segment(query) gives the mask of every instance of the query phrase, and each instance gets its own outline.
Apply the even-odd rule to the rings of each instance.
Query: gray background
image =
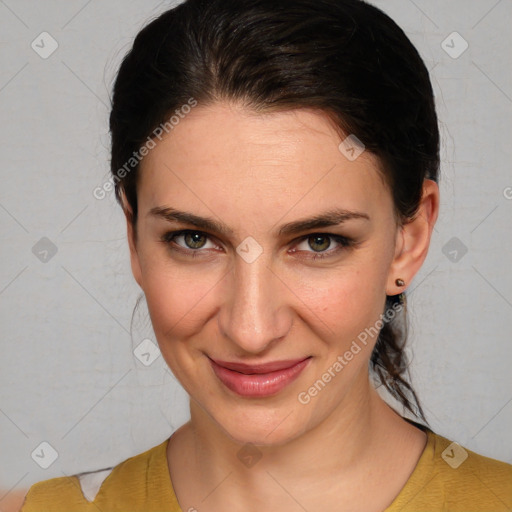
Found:
[[[138,30],[148,21],[173,4],[154,1],[56,1],[0,0],[0,174],[0,216],[1,234],[0,298],[1,358],[0,385],[0,485],[4,492],[26,488],[38,480],[112,466],[161,442],[188,419],[188,399],[160,357],[147,367],[132,354],[135,347],[152,333],[144,303],[135,317],[133,340],[129,333],[132,311],[140,292],[130,272],[124,220],[112,194],[100,202],[91,192],[108,177],[109,141],[108,129],[109,96],[115,71]],[[443,139],[442,153],[441,212],[427,261],[409,289],[413,380],[434,430],[482,454],[512,462],[512,388],[511,383],[512,273],[510,269],[512,250],[511,96],[511,1],[380,0],[374,2],[394,18],[416,44],[432,73]],[[59,43],[56,51],[44,60],[30,45],[45,30]],[[45,470],[35,456],[44,440],[58,452],[58,458]],[[453,32],[458,32],[470,46],[456,58],[464,44]],[[40,51],[50,49],[49,38]]]

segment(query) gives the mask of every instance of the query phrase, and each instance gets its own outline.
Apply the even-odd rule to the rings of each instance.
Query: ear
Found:
[[[131,267],[134,278],[141,288],[143,289],[142,282],[142,275],[139,258],[137,250],[137,240],[135,227],[133,223],[133,211],[126,198],[124,191],[121,189],[120,195],[122,204],[123,212],[124,212],[127,226],[127,237],[129,246],[130,254]]]
[[[396,241],[395,254],[389,272],[386,291],[387,295],[396,295],[404,291],[421,267],[427,255],[433,229],[439,213],[439,187],[433,180],[425,179],[423,186],[422,196],[418,211],[414,218],[398,228]],[[400,287],[394,282],[399,278],[405,282],[405,286]]]

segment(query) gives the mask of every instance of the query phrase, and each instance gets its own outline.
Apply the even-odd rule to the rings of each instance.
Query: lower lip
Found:
[[[264,374],[255,374],[247,375],[225,368],[210,360],[213,369],[218,378],[227,388],[241,396],[248,397],[265,397],[277,394],[289,384],[294,381],[309,363],[311,358],[308,358],[289,368]]]

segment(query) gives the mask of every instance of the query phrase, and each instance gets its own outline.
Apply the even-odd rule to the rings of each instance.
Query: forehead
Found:
[[[141,210],[164,205],[195,205],[202,213],[221,212],[256,215],[263,210],[270,216],[293,209],[295,214],[311,214],[311,208],[340,207],[348,209],[377,208],[390,208],[390,195],[378,167],[378,161],[375,156],[366,151],[352,162],[338,147],[343,139],[327,116],[319,111],[300,109],[282,112],[258,113],[232,103],[217,103],[209,106],[197,106],[178,123],[141,162],[138,195]]]

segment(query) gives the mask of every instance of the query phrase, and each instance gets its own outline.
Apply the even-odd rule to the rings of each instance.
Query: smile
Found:
[[[299,375],[308,365],[311,357],[293,361],[282,361],[274,362],[263,365],[247,365],[240,363],[231,363],[209,359],[213,370],[220,381],[229,389],[240,396],[249,397],[265,397],[275,395],[296,379]]]

